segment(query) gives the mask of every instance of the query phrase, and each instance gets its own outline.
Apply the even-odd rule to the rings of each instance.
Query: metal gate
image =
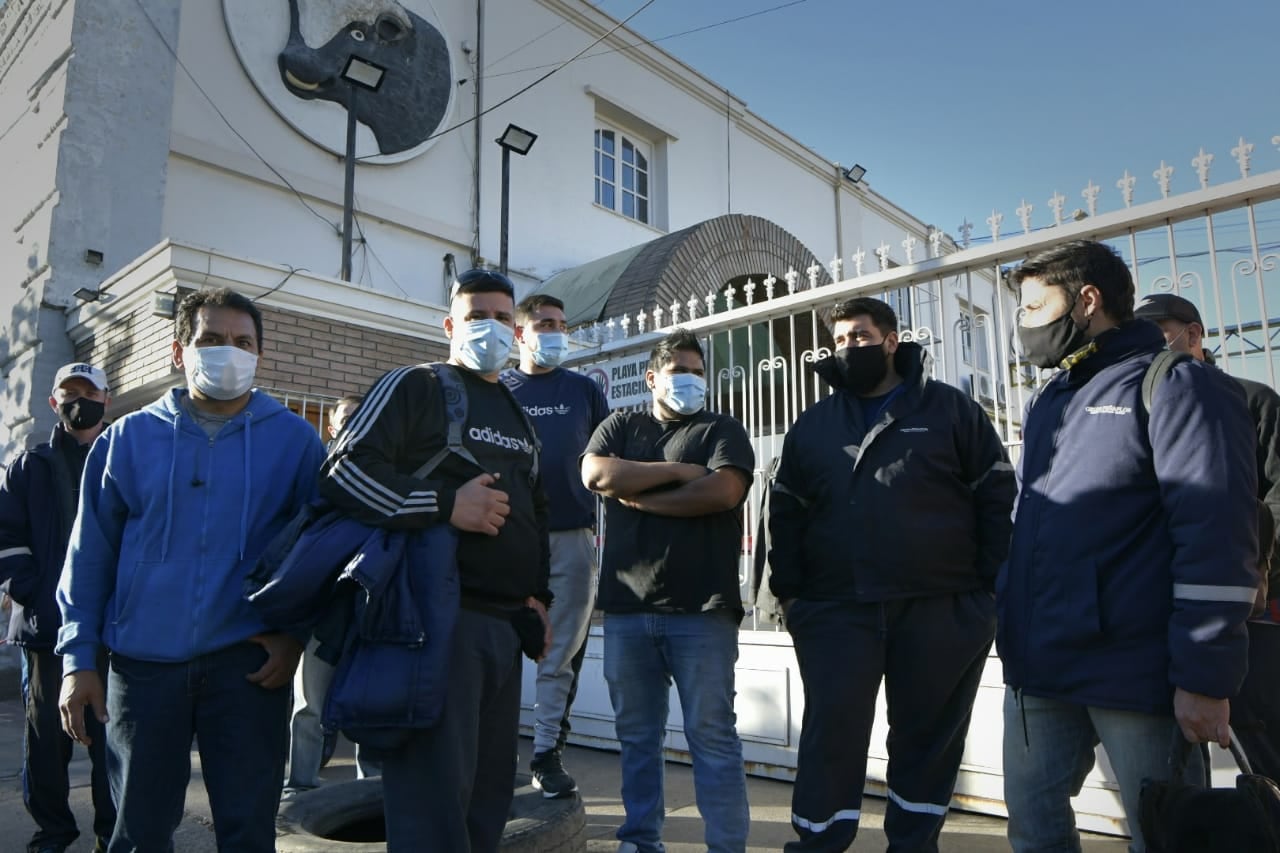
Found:
[[[1017,456],[1021,414],[1030,393],[1049,376],[1021,359],[1012,318],[1017,299],[1003,283],[1005,270],[1038,251],[1079,237],[1100,240],[1115,246],[1132,268],[1138,295],[1176,291],[1197,304],[1206,322],[1205,346],[1225,371],[1275,385],[1275,339],[1280,317],[1270,318],[1269,305],[1280,304],[1280,170],[1251,176],[1252,145],[1243,140],[1230,152],[1236,166],[1227,182],[1210,185],[1211,154],[1202,151],[1190,162],[1199,188],[1171,195],[1173,168],[1162,162],[1152,174],[1154,201],[1134,204],[1138,180],[1127,172],[1115,183],[1115,208],[1103,213],[1103,190],[1091,181],[1081,194],[1085,208],[1066,214],[1067,199],[1057,192],[1047,201],[1047,223],[1033,225],[1034,205],[1024,202],[1016,211],[1018,227],[1009,234],[1002,214],[993,210],[982,238],[965,222],[957,244],[935,230],[923,241],[908,235],[897,248],[882,244],[869,255],[863,249],[827,265],[833,284],[817,287],[816,264],[805,271],[776,270],[744,283],[707,282],[705,295],[615,318],[578,331],[574,338],[588,345],[569,364],[608,379],[610,367],[647,352],[664,331],[678,324],[699,334],[707,355],[708,407],[734,415],[746,425],[758,455],[755,482],[743,509],[745,530],[740,577],[745,589],[753,559],[762,477],[797,414],[829,392],[808,366],[830,352],[831,338],[823,315],[834,303],[852,296],[880,296],[894,306],[902,323],[901,338],[921,343],[933,356],[933,378],[960,386],[985,408],[1012,454]],[[793,777],[804,698],[788,634],[749,615],[740,638],[737,711],[749,772],[781,778]],[[956,795],[958,807],[1003,815],[1001,772],[1001,669],[993,651],[980,689]],[[611,710],[601,671],[601,643],[594,630],[573,715],[574,740],[614,746]],[[1101,831],[1123,830],[1118,796],[1103,755],[1076,804],[1081,827]],[[868,791],[883,793],[886,727],[881,703],[868,769]],[[686,755],[678,703],[673,698],[667,744],[674,757]],[[532,706],[532,670],[526,672],[525,706]]]

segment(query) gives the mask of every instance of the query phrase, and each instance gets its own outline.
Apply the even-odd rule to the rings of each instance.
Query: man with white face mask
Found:
[[[537,463],[537,441],[515,399],[498,378],[509,357],[514,336],[514,290],[506,275],[480,268],[460,274],[444,328],[451,341],[451,360],[468,397],[463,442],[476,463],[451,453],[423,480],[413,474],[448,443],[444,398],[436,372],[415,365],[395,369],[375,382],[326,461],[320,489],[324,498],[362,522],[391,529],[420,529],[446,523],[459,530],[456,557],[461,596],[442,714],[433,729],[405,729],[400,744],[393,749],[364,747],[362,752],[381,762],[388,851],[410,853],[424,849],[497,851],[513,795],[513,773],[517,758],[522,643],[535,660],[552,640],[547,620],[549,557],[546,505]]]
[[[744,616],[737,574],[742,544],[741,506],[753,477],[755,457],[744,427],[734,417],[705,411],[706,390],[703,353],[696,336],[680,328],[661,339],[652,352],[646,378],[655,398],[650,412],[615,412],[595,431],[581,461],[583,484],[605,498],[606,532],[598,605],[605,613],[604,669],[614,710],[616,734],[621,744],[622,798],[627,818],[617,834],[621,850],[651,853],[662,850],[664,742],[671,681],[675,681],[693,764],[696,802],[705,823],[705,844],[714,853],[745,850],[749,822],[742,754],[733,705],[738,626]]]
[[[515,333],[520,349],[520,366],[503,372],[502,379],[529,415],[542,443],[542,468],[549,507],[551,562],[550,586],[556,605],[550,612],[554,641],[538,667],[534,713],[534,751],[530,765],[534,785],[548,798],[569,796],[578,788],[573,778],[564,770],[561,757],[569,729],[569,710],[576,692],[595,595],[596,556],[595,552],[596,498],[583,486],[578,471],[578,460],[594,430],[610,413],[602,391],[596,383],[580,373],[559,367],[568,350],[567,325],[562,301],[548,294],[533,294],[517,304]]]
[[[262,318],[256,306],[243,295],[223,289],[192,292],[179,305],[172,356],[188,383],[113,424],[94,444],[86,462],[78,516],[56,596],[64,619],[56,651],[63,655],[62,716],[66,733],[88,746],[87,711],[106,726],[108,766],[118,817],[108,851],[172,850],[172,836],[182,817],[193,740],[197,741],[220,849],[266,853],[274,850],[276,813],[284,769],[291,679],[302,649],[293,637],[270,631],[243,596],[244,580],[269,542],[316,492],[316,476],[325,453],[316,429],[269,396],[251,388],[262,347]],[[104,646],[110,653],[109,673],[98,671],[98,654]]]

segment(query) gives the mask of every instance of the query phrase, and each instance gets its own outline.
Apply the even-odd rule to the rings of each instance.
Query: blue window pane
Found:
[[[628,165],[624,165],[622,171],[623,179],[622,181],[624,189],[633,191],[636,189],[635,172],[634,168]]]
[[[622,145],[623,160],[627,163],[634,163],[636,160],[637,153],[632,143],[624,137]]]
[[[594,176],[599,177],[601,173],[600,172],[601,165],[600,160],[600,155],[599,151],[594,151]]]
[[[622,211],[624,215],[635,219],[635,199],[634,195],[628,192],[623,192],[623,207]]]
[[[615,171],[615,160],[612,156],[602,155],[601,160],[601,170],[600,175],[602,178],[611,182],[614,181]]]
[[[610,184],[601,183],[600,188],[600,196],[599,203],[606,208],[615,209],[615,188]]]
[[[648,177],[646,172],[642,171],[637,173],[637,193],[642,196],[648,197],[649,193],[648,186]]]
[[[601,131],[597,130],[594,133],[594,144],[595,148],[599,148],[601,144]]]
[[[601,202],[602,186],[601,181],[598,179],[594,181],[595,186],[594,197],[595,203],[600,204]]]
[[[647,200],[643,199],[637,200],[638,214],[636,218],[640,221],[647,224],[650,222],[649,215],[649,204]]]
[[[637,150],[635,153],[635,162],[638,168],[644,170],[648,170],[647,158]]]
[[[599,144],[600,149],[607,154],[613,154],[615,151],[615,146],[614,133],[611,131],[598,131],[600,139]]]

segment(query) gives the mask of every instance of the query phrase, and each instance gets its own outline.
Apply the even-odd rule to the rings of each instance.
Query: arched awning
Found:
[[[700,301],[711,291],[722,292],[727,285],[752,277],[757,283],[770,274],[780,279],[791,268],[801,273],[800,290],[809,288],[807,269],[815,263],[815,255],[800,240],[777,224],[756,216],[729,213],[628,249],[561,272],[544,281],[536,290],[562,299],[570,327],[615,317],[633,316],[642,310],[650,313],[656,305],[667,309],[674,301],[684,305],[692,296]],[[831,280],[826,267],[820,264],[817,285],[829,284]],[[764,300],[763,288],[755,299]],[[784,293],[783,285],[779,284],[777,294]]]

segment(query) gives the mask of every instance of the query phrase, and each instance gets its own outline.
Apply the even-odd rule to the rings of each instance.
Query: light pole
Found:
[[[357,93],[361,89],[376,93],[383,82],[386,68],[352,54],[340,77],[348,83],[347,123],[346,136],[342,243],[341,280],[351,281],[352,228],[354,197],[355,157],[357,121]]]
[[[496,141],[502,149],[501,213],[500,217],[500,272],[505,276],[508,270],[509,189],[510,177],[510,156],[512,152],[526,156],[538,136],[513,124],[509,124],[505,131]]]

